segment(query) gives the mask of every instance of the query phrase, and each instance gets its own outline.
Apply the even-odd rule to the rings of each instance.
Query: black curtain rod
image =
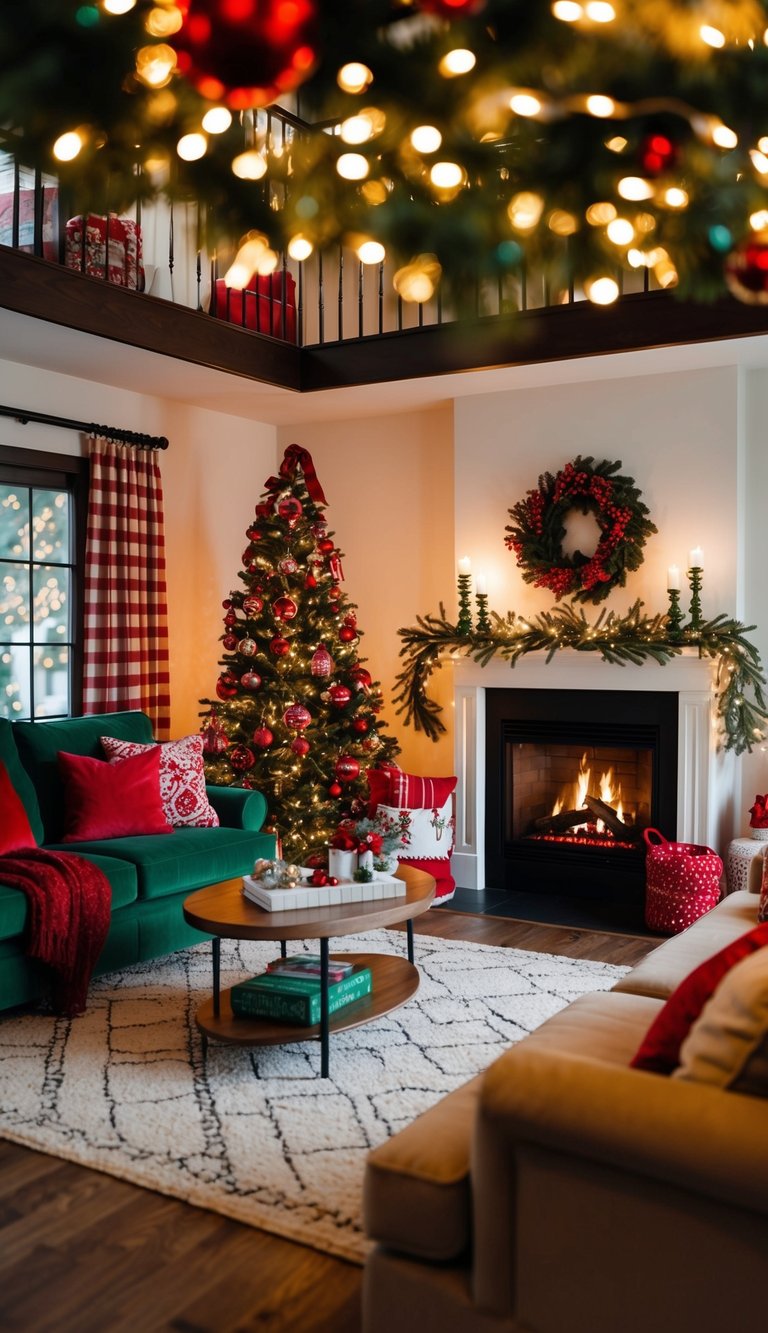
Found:
[[[168,437],[160,437],[138,432],[46,414],[0,405],[0,416],[10,417],[22,424],[33,422],[75,430],[88,435],[100,436],[118,442],[142,448],[165,450],[169,445]]]

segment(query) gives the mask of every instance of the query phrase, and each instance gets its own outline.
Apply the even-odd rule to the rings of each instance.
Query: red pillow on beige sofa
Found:
[[[87,756],[58,752],[58,764],[64,785],[66,834],[63,839],[64,843],[173,832],[172,826],[166,822],[160,795],[159,773],[160,757],[157,747],[149,747],[149,752],[141,753],[117,765]]]
[[[202,735],[193,734],[179,740],[157,744],[132,742],[110,737],[101,737],[101,743],[108,760],[119,762],[148,750],[157,749],[160,755],[159,779],[161,796],[166,819],[173,826],[215,827],[220,825],[218,816],[208,800],[205,781]]]
[[[680,1049],[690,1030],[720,982],[735,964],[753,952],[768,945],[768,923],[764,923],[736,939],[714,956],[706,960],[685,978],[671,995],[647,1032],[638,1050],[630,1063],[631,1067],[669,1075],[680,1063]]]

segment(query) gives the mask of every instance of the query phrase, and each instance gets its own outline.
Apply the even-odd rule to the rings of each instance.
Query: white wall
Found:
[[[246,542],[245,533],[265,480],[276,468],[276,436],[275,427],[172,403],[162,399],[7,362],[0,362],[0,402],[46,413],[169,437],[170,447],[160,455],[165,511],[171,681],[172,735],[181,735],[199,729],[199,698],[212,696],[218,669],[223,610],[220,603],[228,591],[239,586],[237,576]],[[11,419],[0,419],[0,444],[78,456],[84,451],[84,440],[75,432],[32,423],[23,427]]]

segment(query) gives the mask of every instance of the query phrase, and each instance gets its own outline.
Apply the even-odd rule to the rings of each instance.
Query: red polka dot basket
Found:
[[[666,934],[675,934],[684,930],[716,905],[720,898],[723,863],[719,855],[707,846],[668,841],[659,830],[650,828],[643,831],[647,847],[645,921],[649,929]]]

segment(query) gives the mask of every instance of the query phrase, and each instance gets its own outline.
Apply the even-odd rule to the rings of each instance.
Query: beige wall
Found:
[[[245,533],[266,477],[274,471],[276,462],[276,428],[177,404],[148,396],[7,362],[0,362],[0,402],[42,412],[167,436],[171,447],[160,455],[165,507],[171,681],[172,735],[182,735],[199,729],[200,697],[211,697],[218,672],[223,597],[239,584],[237,576],[246,542]],[[75,455],[83,452],[83,439],[75,432],[33,424],[22,426],[10,419],[0,419],[0,444]]]
[[[358,606],[359,625],[364,635],[359,649],[374,677],[382,682],[386,703],[384,715],[390,731],[400,741],[402,766],[417,773],[439,775],[453,773],[452,678],[449,664],[434,677],[434,696],[444,705],[448,734],[435,744],[396,715],[391,701],[392,689],[400,666],[398,628],[414,624],[416,615],[438,611],[441,599],[453,615],[455,590],[454,559],[453,405],[448,403],[427,411],[279,428],[280,451],[294,441],[311,451],[328,503],[328,519],[344,558],[345,592]]]

